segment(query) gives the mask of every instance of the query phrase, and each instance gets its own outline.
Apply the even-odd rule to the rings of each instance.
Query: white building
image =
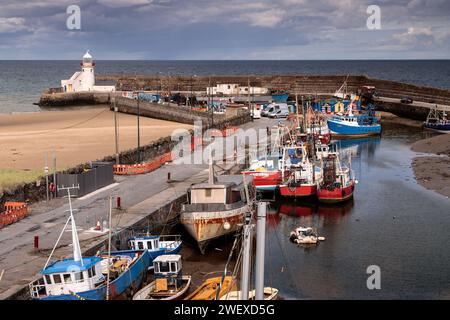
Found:
[[[81,65],[81,70],[74,73],[70,79],[61,81],[61,87],[63,88],[63,92],[84,92],[88,91],[105,92],[110,92],[115,91],[115,86],[95,86],[95,75],[94,70],[96,66],[91,55],[88,50],[83,57]]]
[[[263,94],[267,94],[268,92],[268,88],[256,87],[241,86],[238,84],[218,84],[214,87],[207,87],[207,94],[210,95],[241,95],[256,94],[256,95]]]

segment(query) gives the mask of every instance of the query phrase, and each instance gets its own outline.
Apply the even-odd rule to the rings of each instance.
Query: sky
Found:
[[[259,0],[253,1],[233,0],[122,0],[0,0],[0,60],[17,59],[71,59],[78,60],[88,48],[98,60],[273,60],[358,59],[450,59],[450,0]],[[378,5],[380,12],[379,29],[368,28],[367,19],[373,25],[374,20],[373,11],[367,11],[370,5]],[[67,13],[67,8],[74,5],[80,8],[79,20],[74,19],[72,12]],[[71,30],[66,26],[68,22],[80,21],[80,29]]]

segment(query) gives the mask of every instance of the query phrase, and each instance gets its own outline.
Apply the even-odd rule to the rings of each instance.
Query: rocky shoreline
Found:
[[[433,190],[449,198],[450,196],[450,134],[444,134],[421,140],[414,143],[411,148],[414,152],[428,153],[434,155],[428,155],[415,157],[412,162],[412,166],[417,182],[424,187],[430,190]]]

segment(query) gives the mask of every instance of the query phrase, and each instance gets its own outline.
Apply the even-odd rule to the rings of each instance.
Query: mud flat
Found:
[[[450,197],[450,134],[443,134],[415,142],[411,147],[413,151],[434,154],[429,156],[420,156],[413,159],[412,166],[418,183],[428,189],[433,190],[447,197]]]

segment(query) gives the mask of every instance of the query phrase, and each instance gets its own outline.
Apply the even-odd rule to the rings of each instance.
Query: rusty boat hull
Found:
[[[248,212],[247,204],[246,205],[228,210],[218,211],[204,211],[182,212],[180,220],[181,224],[185,227],[188,232],[197,242],[201,252],[204,253],[204,252],[209,241],[227,235],[236,233],[242,226],[245,213]]]

